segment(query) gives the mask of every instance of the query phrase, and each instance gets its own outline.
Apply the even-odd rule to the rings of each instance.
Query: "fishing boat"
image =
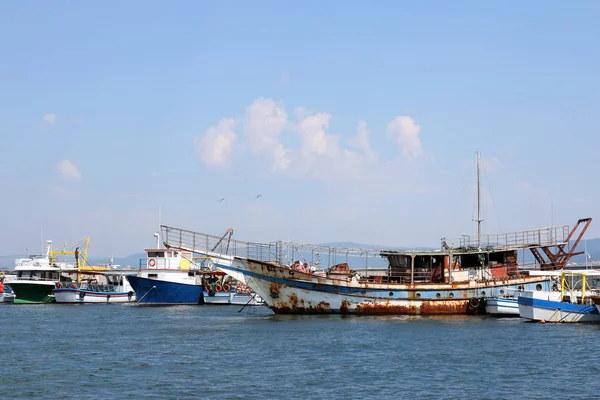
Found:
[[[383,250],[340,248],[284,242],[258,243],[233,240],[213,246],[222,237],[161,225],[162,234],[166,249],[192,252],[209,257],[219,270],[251,286],[275,313],[336,313],[425,315],[430,314],[476,314],[485,312],[485,299],[513,291],[535,291],[552,279],[547,276],[533,276],[519,272],[516,252],[527,249],[537,253],[542,247],[547,249],[560,246],[567,242],[570,232],[568,225],[472,238],[463,235],[456,246],[448,243],[454,243],[443,238],[440,250]],[[327,255],[327,266],[322,266],[320,255]],[[581,219],[579,223],[587,223],[592,219]],[[374,261],[377,268],[367,267]]]
[[[207,257],[195,257],[193,252],[171,249],[160,246],[160,234],[155,234],[157,241],[156,247],[144,249],[148,257],[140,261],[140,267],[137,274],[126,276],[134,291],[139,305],[145,306],[213,304],[228,304],[257,305],[264,304],[259,296],[245,287],[241,294],[237,287],[244,283],[233,280],[222,272],[215,271],[214,267]],[[229,230],[217,241],[218,245],[233,232]]]
[[[158,247],[144,249],[148,257],[144,260],[140,260],[140,267],[137,274],[126,276],[136,296],[137,302],[140,306],[163,305],[188,305],[201,304],[203,287],[201,278],[191,266],[193,262],[191,253]]]
[[[525,291],[519,294],[518,300],[519,312],[520,317],[533,321],[559,323],[596,322],[600,322],[600,312],[592,300],[600,294],[600,270],[585,270],[583,271],[560,271],[560,288],[548,291]]]
[[[122,303],[131,302],[136,300],[135,294],[124,273],[115,271],[110,272],[99,272],[95,274],[93,278],[89,278],[80,282],[71,282],[68,287],[62,287],[53,289],[56,303],[77,304],[93,303],[97,304],[118,303]]]
[[[73,283],[85,278],[86,274],[93,273],[104,269],[100,267],[87,266],[87,253],[90,239],[89,236],[65,245],[55,250],[52,247],[52,240],[47,240],[44,255],[35,255],[15,260],[14,275],[6,278],[6,284],[11,288],[15,295],[14,304],[30,304],[51,303],[55,302],[53,289],[67,287]],[[75,261],[64,261],[57,258],[62,255],[74,255]],[[80,252],[80,248],[85,249]]]

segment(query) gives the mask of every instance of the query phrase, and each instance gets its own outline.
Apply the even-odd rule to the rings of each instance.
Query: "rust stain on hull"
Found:
[[[315,306],[303,307],[292,306],[285,303],[274,304],[270,307],[276,314],[350,314],[373,315],[466,315],[485,314],[485,305],[483,301],[479,302],[477,306],[473,307],[470,303],[470,299],[458,299],[450,301],[423,301],[418,305],[411,305],[407,306],[391,304],[390,302],[384,302],[368,304],[360,304],[352,308],[350,302],[343,300],[339,310],[331,309],[329,304],[322,302]]]

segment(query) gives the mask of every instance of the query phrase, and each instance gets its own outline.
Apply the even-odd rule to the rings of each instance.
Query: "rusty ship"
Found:
[[[530,252],[536,259],[535,268],[545,270],[561,269],[574,252],[592,218],[583,218],[571,229],[566,225],[493,235],[464,236],[456,240],[442,239],[440,248],[435,250],[408,250],[362,249],[307,245],[290,242],[255,243],[229,239],[198,232],[162,225],[162,235],[165,247],[194,252],[209,257],[218,269],[252,287],[275,313],[290,314],[318,314],[323,313],[420,315],[485,313],[485,299],[517,290],[550,290],[551,278],[547,276],[531,276],[518,265],[519,252]]]

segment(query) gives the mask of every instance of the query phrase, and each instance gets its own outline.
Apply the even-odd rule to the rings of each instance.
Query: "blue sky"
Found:
[[[150,246],[158,222],[218,234],[231,227],[238,239],[255,241],[292,240],[308,243],[347,241],[394,246],[439,246],[440,238],[475,233],[475,152],[482,151],[484,229],[486,233],[508,232],[557,224],[574,224],[579,217],[598,216],[598,129],[600,125],[600,26],[600,3],[594,1],[416,2],[280,2],[182,1],[172,2],[126,1],[86,2],[66,1],[8,1],[0,4],[0,135],[1,139],[0,254],[12,254],[40,248],[40,236],[62,244],[91,234],[90,256],[124,256]],[[587,237],[600,237],[599,220],[589,229]]]

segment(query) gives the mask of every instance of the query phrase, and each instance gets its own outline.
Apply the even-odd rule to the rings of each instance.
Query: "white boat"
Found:
[[[212,271],[204,272],[203,282],[205,282],[203,293],[203,304],[210,305],[231,305],[254,306],[259,306],[265,304],[264,300],[251,287],[246,285],[242,282],[238,281],[222,272]]]
[[[14,302],[15,296],[15,295],[12,291],[8,285],[4,285],[4,282],[5,276],[3,272],[0,272],[0,303],[10,303]]]
[[[72,282],[67,287],[63,287],[52,289],[57,303],[77,304],[92,303],[100,304],[115,303],[123,303],[136,301],[136,296],[124,273],[120,272],[107,272],[94,275],[101,279],[101,284],[95,277],[78,283]]]
[[[23,304],[34,304],[54,302],[53,289],[69,279],[68,275],[77,272],[77,267],[76,263],[55,262],[52,249],[52,240],[46,241],[46,253],[43,255],[33,255],[27,258],[22,258],[15,261],[14,275],[7,276],[5,282],[12,290],[16,296],[13,302]]]
[[[598,279],[591,279],[595,286],[591,286],[589,277],[600,277],[600,271],[594,270],[589,270],[584,272],[564,271],[559,272],[561,277],[559,290],[541,291],[525,291],[519,294],[518,300],[519,312],[520,317],[533,321],[543,322],[564,323],[591,322],[600,322],[600,312],[593,302],[593,297],[598,295]]]

